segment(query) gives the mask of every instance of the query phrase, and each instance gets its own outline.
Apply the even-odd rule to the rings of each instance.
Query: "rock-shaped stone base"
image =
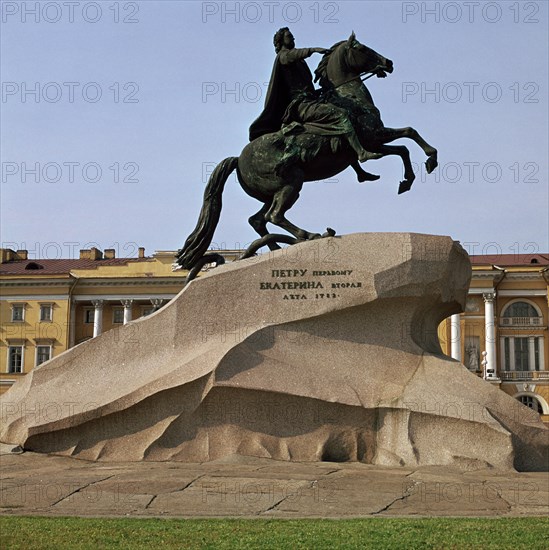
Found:
[[[96,460],[167,460],[202,462],[237,454],[296,461],[359,461],[382,465],[456,465],[465,469],[489,466],[527,470],[548,469],[548,431],[536,413],[468,371],[463,365],[442,354],[436,330],[441,320],[463,309],[471,274],[469,259],[461,246],[447,237],[412,234],[383,234],[375,233],[320,239],[214,269],[188,285],[174,300],[154,314],[87,341],[33,370],[2,397],[1,441],[21,445],[24,449]]]

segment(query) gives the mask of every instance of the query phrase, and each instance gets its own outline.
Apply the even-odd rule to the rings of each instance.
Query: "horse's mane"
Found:
[[[327,71],[327,65],[331,55],[337,48],[337,47],[346,42],[346,39],[333,45],[323,57],[315,71],[315,77],[314,82],[320,81],[321,88],[330,88],[332,85],[328,78]]]

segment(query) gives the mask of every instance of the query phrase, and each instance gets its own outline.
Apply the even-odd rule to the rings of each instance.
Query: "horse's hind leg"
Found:
[[[268,211],[271,206],[271,203],[265,203],[262,207],[257,213],[250,217],[248,221],[255,231],[262,237],[263,237],[269,234],[266,225],[267,224],[266,215]],[[276,250],[281,248],[278,244],[274,243],[269,243],[268,246],[271,250]]]
[[[322,235],[315,233],[311,233],[296,226],[286,219],[285,214],[295,203],[299,197],[303,182],[303,178],[296,178],[295,183],[288,183],[275,193],[272,204],[266,215],[267,221],[282,228],[290,233],[299,240],[309,240],[314,238],[318,238]]]

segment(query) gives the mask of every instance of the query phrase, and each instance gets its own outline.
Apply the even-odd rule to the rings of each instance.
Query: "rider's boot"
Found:
[[[357,175],[357,180],[361,183],[367,181],[374,181],[379,179],[381,177],[378,175],[372,174],[363,170],[358,161],[354,161],[351,165]]]
[[[372,160],[381,158],[383,156],[379,153],[373,153],[366,150],[361,144],[356,133],[354,131],[346,135],[348,141],[350,145],[357,154],[359,162],[365,162],[368,160]]]
[[[356,173],[359,182],[379,180],[379,176],[365,171],[361,168],[359,162],[364,162],[368,160],[380,158],[382,155],[375,153],[371,153],[363,148],[355,132],[353,131],[346,136],[350,145],[357,154],[358,158],[358,162],[356,161],[351,164]]]

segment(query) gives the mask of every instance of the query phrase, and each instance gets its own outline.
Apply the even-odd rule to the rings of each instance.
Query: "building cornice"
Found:
[[[96,300],[101,300],[105,302],[117,302],[117,305],[122,305],[119,303],[123,300],[146,301],[154,299],[159,299],[168,301],[174,298],[179,293],[153,293],[144,295],[132,294],[89,294],[75,295],[73,296],[74,302],[88,302]]]
[[[79,279],[78,288],[94,286],[92,287],[103,287],[112,286],[116,287],[121,286],[154,286],[158,285],[165,286],[170,285],[183,286],[186,277],[171,277],[127,277],[88,279]]]

